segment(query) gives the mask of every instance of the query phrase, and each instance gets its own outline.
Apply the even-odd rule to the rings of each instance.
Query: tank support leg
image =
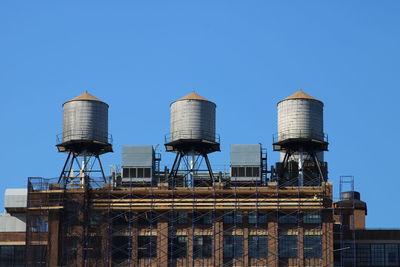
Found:
[[[172,184],[171,185],[174,189],[175,185],[175,179],[176,179],[180,164],[182,158],[182,154],[181,153],[177,153],[177,154],[174,161],[171,171],[168,177],[168,182]]]
[[[203,154],[203,156],[205,160],[209,174],[211,181],[214,182],[214,177],[210,162],[209,161],[208,156],[207,154]]]
[[[103,179],[105,183],[107,182],[104,172],[102,164],[98,154],[96,154],[95,157],[97,160],[99,164],[100,170],[102,174]]]
[[[58,185],[60,183],[64,175],[65,170],[68,163],[69,163],[69,158],[70,160],[71,154],[73,152],[69,152],[66,160],[61,173],[58,181]]]
[[[325,182],[325,177],[323,175],[322,171],[320,167],[320,162],[318,160],[315,152],[313,152],[312,155],[318,169],[320,175],[321,181],[319,182]]]

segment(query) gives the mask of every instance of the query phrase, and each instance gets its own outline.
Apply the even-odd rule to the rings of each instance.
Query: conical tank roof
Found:
[[[94,96],[90,94],[86,91],[84,93],[64,103],[64,104],[69,102],[76,101],[95,101],[103,103],[107,104]]]
[[[279,102],[279,103],[286,100],[302,99],[306,99],[318,101],[322,103],[324,103],[323,102],[307,94],[300,89],[297,92],[289,96],[283,100]]]
[[[199,95],[193,90],[191,93],[173,102],[173,103],[178,101],[187,100],[195,100],[206,101],[214,104],[216,104],[211,101]]]

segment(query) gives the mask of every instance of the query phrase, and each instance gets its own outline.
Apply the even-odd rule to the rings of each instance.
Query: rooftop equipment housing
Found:
[[[7,212],[12,213],[19,212],[23,212],[26,210],[27,204],[27,190],[26,188],[22,188],[14,189],[9,188],[5,190],[5,203],[4,205]]]
[[[122,146],[122,183],[133,183],[144,182],[151,183],[155,170],[155,162],[156,158],[155,156],[155,152],[152,146]]]
[[[4,206],[7,212],[6,214],[0,214],[0,232],[25,232],[26,228],[26,220],[27,198],[27,193],[28,193],[26,188],[9,188],[5,190],[4,200],[5,200]]]
[[[262,151],[261,144],[232,144],[230,147],[231,171],[231,181],[239,182],[240,181],[261,181],[262,173]]]

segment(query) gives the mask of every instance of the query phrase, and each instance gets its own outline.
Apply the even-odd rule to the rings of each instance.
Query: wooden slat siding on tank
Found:
[[[96,101],[72,101],[64,103],[63,107],[63,142],[74,140],[93,140],[103,142],[108,142],[108,105],[102,102]]]
[[[180,100],[171,104],[170,111],[170,125],[171,141],[182,139],[204,139],[214,141],[215,137],[216,113],[215,109],[216,107],[214,103],[206,101],[194,100]]]
[[[287,100],[283,101],[278,104],[278,133],[283,136],[285,134],[290,134],[291,138],[302,137],[306,137],[318,139],[322,138],[323,130],[323,106],[321,102],[312,100],[300,99],[293,100]]]
[[[307,137],[319,140],[323,140],[323,106],[322,102],[310,99],[288,99],[278,103],[278,134],[279,140],[283,140],[287,138]],[[318,152],[317,156],[320,161],[324,161],[323,152]],[[282,161],[285,153],[281,152],[280,159]],[[294,156],[295,158],[299,156]]]

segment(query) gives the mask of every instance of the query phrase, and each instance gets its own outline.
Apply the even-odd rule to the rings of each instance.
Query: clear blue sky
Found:
[[[211,155],[213,164],[229,164],[229,144],[260,143],[268,149],[270,166],[279,158],[272,150],[272,134],[276,132],[276,103],[300,88],[325,103],[325,131],[330,136],[330,151],[325,155],[329,165],[329,178],[337,187],[340,175],[350,174],[356,177],[356,188],[368,205],[367,226],[372,227],[400,227],[399,189],[400,185],[399,159],[400,111],[400,1],[265,1],[182,1],[4,1],[0,2],[0,107],[2,151],[0,155],[1,176],[0,191],[2,195],[6,187],[25,187],[28,176],[57,177],[67,156],[56,152],[55,137],[62,129],[62,103],[87,90],[110,105],[110,131],[113,135],[115,153],[102,156],[104,165],[120,164],[121,145],[138,145],[163,144],[163,138],[169,129],[169,103],[195,90],[201,95],[217,103],[217,128],[222,140],[222,152]],[[171,158],[164,153],[164,164],[170,164]]]

